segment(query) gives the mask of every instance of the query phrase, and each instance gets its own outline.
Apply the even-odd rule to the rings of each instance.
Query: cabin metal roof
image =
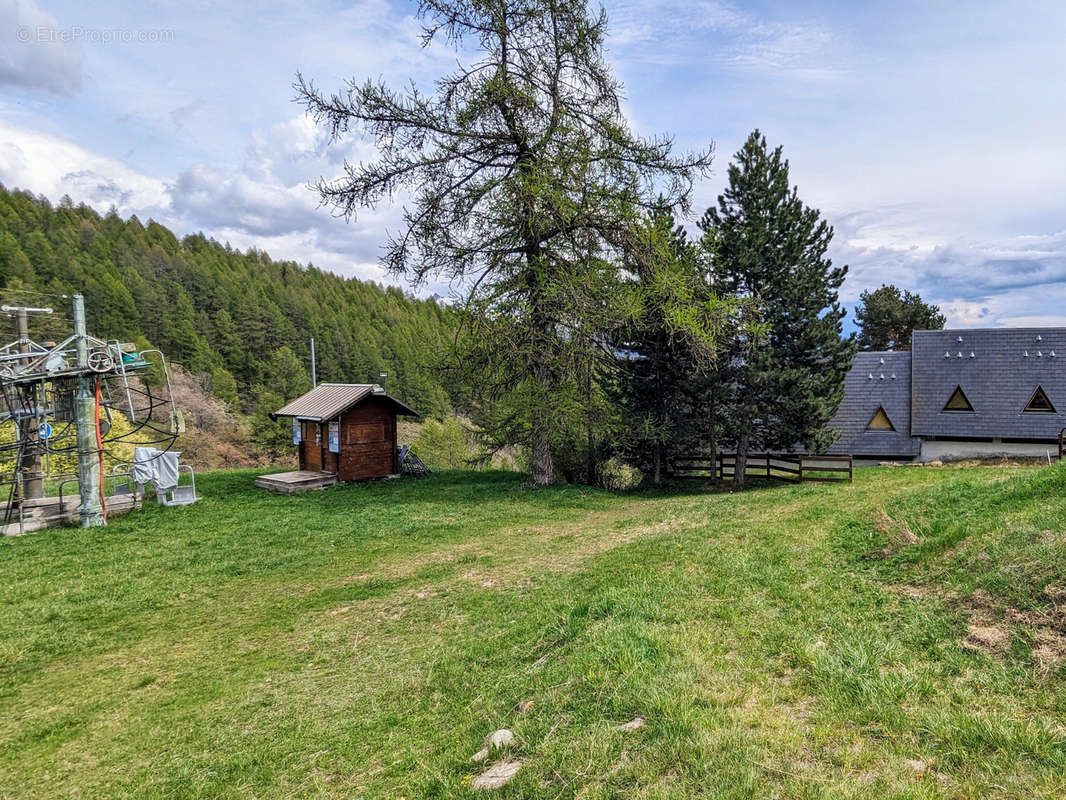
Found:
[[[1066,328],[994,328],[914,332],[912,374],[912,433],[924,437],[957,437],[1052,440],[1066,424]],[[1023,411],[1038,386],[1043,387],[1056,413]],[[944,411],[945,403],[960,386],[974,411]]]
[[[371,398],[384,402],[392,406],[400,415],[421,416],[405,404],[396,399],[385,394],[381,387],[375,384],[352,384],[322,383],[300,397],[293,400],[273,413],[273,417],[287,416],[312,421],[323,422],[333,419],[353,407]]]
[[[911,353],[906,351],[861,351],[854,356],[851,369],[845,378],[845,396],[830,426],[840,431],[840,436],[827,452],[831,454],[850,454],[862,457],[914,457],[920,452],[920,441],[911,434]],[[895,430],[868,430],[868,425],[879,408],[883,408]]]

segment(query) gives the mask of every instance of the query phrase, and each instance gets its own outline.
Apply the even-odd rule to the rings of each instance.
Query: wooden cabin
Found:
[[[397,473],[397,415],[419,416],[414,410],[398,400],[387,395],[381,387],[374,384],[345,384],[323,383],[271,414],[275,418],[288,418],[292,420],[293,442],[298,448],[300,472],[335,476],[332,482],[380,478]]]

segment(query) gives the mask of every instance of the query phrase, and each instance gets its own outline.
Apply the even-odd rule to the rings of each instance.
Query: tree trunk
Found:
[[[666,414],[663,386],[662,367],[664,346],[664,337],[661,329],[657,332],[656,349],[656,362],[655,366],[656,384],[657,410],[654,470],[653,483],[657,488],[662,482],[662,454],[663,446],[662,439],[665,428]]]
[[[531,479],[535,486],[549,486],[554,481],[552,451],[552,412],[551,393],[553,389],[551,357],[549,353],[553,342],[553,333],[550,320],[543,311],[544,293],[542,278],[539,271],[542,267],[540,242],[534,237],[527,240],[525,248],[526,274],[525,279],[530,301],[530,323],[534,337],[534,345],[531,368],[534,382],[530,424],[531,446]],[[525,214],[532,230],[536,219],[534,211],[527,198]],[[528,174],[530,167],[528,161],[520,163],[520,171]]]
[[[592,356],[591,352],[592,346],[590,341],[585,341],[589,351],[586,367],[585,398],[588,405],[588,410],[586,422],[587,428],[587,450],[586,479],[589,486],[597,485],[596,467],[595,440],[592,409]]]
[[[737,443],[734,478],[733,483],[735,488],[740,489],[745,485],[746,471],[746,466],[749,444],[749,436],[746,432],[738,438]]]
[[[597,482],[596,477],[596,465],[594,436],[591,419],[587,423],[588,427],[587,434],[587,468],[586,481],[589,486],[595,486]]]
[[[550,367],[547,354],[541,348],[534,357],[533,374],[535,383],[531,419],[531,476],[533,484],[537,486],[550,485],[554,480],[551,443],[552,439],[552,418],[549,400],[552,389]]]
[[[550,424],[545,415],[537,414],[532,422],[532,455],[531,476],[533,484],[539,486],[550,485],[554,481],[551,447],[551,431]]]

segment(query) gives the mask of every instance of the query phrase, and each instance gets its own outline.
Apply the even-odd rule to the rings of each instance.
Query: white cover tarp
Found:
[[[175,451],[162,451],[156,448],[146,447],[136,447],[132,471],[134,482],[141,484],[153,484],[158,492],[164,492],[173,489],[178,483],[178,461],[179,453]]]

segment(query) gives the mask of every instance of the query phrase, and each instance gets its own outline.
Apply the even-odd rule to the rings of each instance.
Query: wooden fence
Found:
[[[853,478],[853,456],[820,456],[816,455],[752,453],[748,455],[745,470],[746,477],[761,477],[790,482],[851,482]],[[733,479],[736,471],[736,455],[719,453],[716,458],[676,457],[671,460],[671,473],[677,477],[712,477],[719,480]]]

